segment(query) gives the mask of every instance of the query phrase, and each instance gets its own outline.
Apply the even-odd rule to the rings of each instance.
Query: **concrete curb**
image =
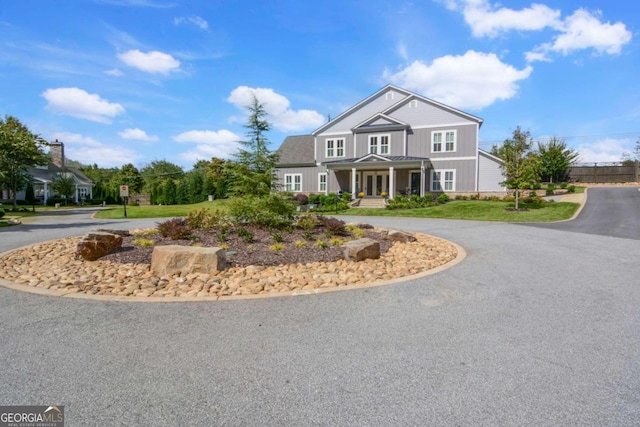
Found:
[[[107,302],[165,303],[190,302],[233,301],[237,300],[258,299],[322,294],[331,292],[355,290],[397,284],[414,280],[438,273],[453,267],[462,262],[466,257],[466,251],[459,245],[453,242],[433,236],[429,236],[451,244],[457,249],[457,255],[455,259],[432,269],[423,272],[394,279],[358,285],[349,285],[330,288],[320,288],[312,290],[299,290],[284,292],[264,294],[228,296],[186,297],[147,297],[125,296],[91,295],[69,290],[54,290],[35,287],[16,283],[0,278],[0,286],[9,289],[16,291],[44,296]],[[45,241],[0,253],[0,258],[12,252],[48,242]]]

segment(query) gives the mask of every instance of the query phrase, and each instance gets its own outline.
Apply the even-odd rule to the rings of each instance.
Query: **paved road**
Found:
[[[531,224],[531,226],[582,233],[633,239],[640,240],[640,187],[601,188],[595,187],[588,190],[588,201],[578,218],[572,221],[547,224]]]
[[[374,224],[432,233],[463,245],[469,256],[453,269],[415,281],[383,287],[310,296],[207,303],[116,303],[50,298],[0,289],[0,404],[64,404],[70,425],[435,425],[628,426],[640,424],[640,296],[637,240],[507,224],[438,220],[366,218]]]

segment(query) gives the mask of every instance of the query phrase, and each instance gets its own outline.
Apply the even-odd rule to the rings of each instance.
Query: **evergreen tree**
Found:
[[[163,187],[163,204],[169,205],[173,205],[177,203],[177,188],[175,182],[172,180],[167,180]]]
[[[263,106],[254,95],[252,104],[246,108],[250,113],[245,126],[248,130],[246,135],[248,139],[239,142],[242,146],[236,155],[236,163],[233,168],[232,191],[235,195],[250,195],[263,196],[269,194],[275,187],[274,170],[278,157],[276,153],[271,152],[268,148],[269,142],[264,134],[270,130],[271,126],[265,118],[267,114]]]
[[[578,152],[568,148],[565,142],[555,136],[546,144],[538,143],[537,153],[536,154],[539,160],[540,173],[543,181],[554,182],[561,182],[568,180],[568,171],[571,165],[575,163],[579,155]]]

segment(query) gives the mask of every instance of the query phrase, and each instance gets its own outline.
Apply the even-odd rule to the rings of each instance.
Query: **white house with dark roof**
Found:
[[[73,198],[76,203],[82,200],[92,198],[93,181],[76,168],[65,165],[64,143],[57,141],[49,143],[51,160],[47,165],[30,167],[26,173],[30,175],[36,199],[46,204],[48,198],[56,196],[56,193],[52,187],[53,182],[58,174],[66,174],[73,179],[75,188]],[[25,200],[25,191],[23,190],[16,195],[16,199],[21,200]],[[8,199],[9,195],[3,195]]]
[[[489,193],[506,191],[501,183],[504,179],[500,168],[501,160],[478,148],[478,135],[483,119],[389,84],[308,135],[286,137],[278,151],[280,158],[275,172],[279,183],[285,191],[308,193],[352,192],[354,199],[361,190],[368,197],[376,197],[386,192],[391,199],[397,194],[454,193]]]

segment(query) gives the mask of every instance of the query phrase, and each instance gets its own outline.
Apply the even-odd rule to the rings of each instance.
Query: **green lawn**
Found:
[[[508,207],[513,207],[515,203],[503,202],[475,201],[454,201],[441,205],[425,208],[392,210],[382,209],[355,209],[340,212],[339,214],[370,216],[387,216],[456,219],[511,222],[548,222],[568,219],[572,217],[580,206],[578,203],[548,203],[537,205],[530,205],[521,203],[521,206],[528,207],[527,211],[516,212],[507,210]]]
[[[210,209],[224,209],[229,199],[216,200],[211,202],[207,201],[195,204],[183,205],[151,206],[127,206],[127,219],[140,218],[182,217],[185,217],[189,211],[205,208]],[[112,205],[107,209],[96,213],[95,217],[102,219],[124,219],[124,210],[123,206]]]

